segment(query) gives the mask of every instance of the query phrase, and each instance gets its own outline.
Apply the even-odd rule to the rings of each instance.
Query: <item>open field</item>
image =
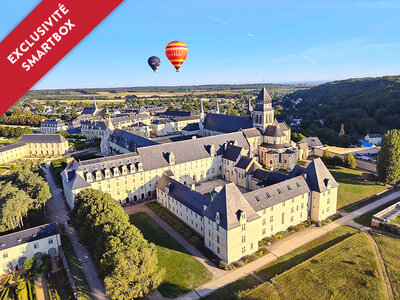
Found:
[[[212,274],[198,261],[192,256],[162,228],[145,213],[130,214],[130,220],[142,233],[147,240],[154,243],[157,249],[158,262],[159,268],[165,268],[166,272],[164,280],[158,288],[161,293],[164,297],[173,298],[185,293],[206,282],[211,281]]]
[[[337,168],[330,168],[329,170],[339,184],[337,209],[344,208],[351,204],[386,190],[387,187],[379,185],[376,182],[366,181],[358,178],[362,173],[361,171],[355,170],[354,170],[341,167]]]
[[[317,254],[325,250],[343,240],[349,237],[353,234],[357,232],[356,230],[346,226],[342,226],[313,241],[308,243],[281,257],[267,265],[262,267],[254,272],[264,280],[267,281],[280,274],[299,264]],[[228,299],[239,290],[246,290],[254,287],[260,283],[251,276],[247,276],[218,290],[214,293],[204,298],[209,300]]]
[[[341,242],[284,273],[278,276],[274,279],[272,285],[268,282],[259,286],[242,298],[246,299],[354,299],[387,299],[386,289],[383,277],[377,264],[377,255],[366,233],[357,233]]]
[[[398,239],[379,234],[372,233],[372,236],[377,243],[380,250],[386,266],[392,285],[395,299],[400,299],[400,250],[399,252],[400,246],[400,239]]]

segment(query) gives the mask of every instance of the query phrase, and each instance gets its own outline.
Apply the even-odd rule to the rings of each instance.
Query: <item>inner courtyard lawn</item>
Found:
[[[212,274],[198,261],[191,255],[177,242],[160,226],[149,216],[143,212],[130,215],[130,221],[141,231],[143,235],[149,242],[153,242],[157,247],[158,264],[160,268],[165,268],[166,271],[164,280],[158,288],[160,292],[164,297],[173,298],[185,293],[211,280]]]
[[[379,234],[371,234],[377,243],[383,257],[393,289],[395,299],[399,299],[400,297],[400,239],[398,239]]]
[[[377,264],[377,255],[366,233],[357,233],[286,272],[279,275],[274,279],[272,284],[268,282],[257,287],[248,294],[243,296],[244,299],[338,299],[387,299],[386,289],[383,277]]]
[[[376,182],[370,181],[363,181],[360,177],[363,172],[341,167],[336,168],[330,168],[329,170],[339,184],[337,208],[339,209],[347,206],[363,199],[374,195],[387,189],[385,186],[378,185]]]

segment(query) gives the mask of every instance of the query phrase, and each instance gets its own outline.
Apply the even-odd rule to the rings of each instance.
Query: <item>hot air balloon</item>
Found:
[[[166,56],[176,69],[176,72],[179,72],[179,69],[187,57],[188,53],[188,49],[186,45],[182,42],[178,41],[173,41],[168,44],[165,51],[166,52]]]
[[[156,56],[151,56],[148,60],[149,67],[150,66],[153,70],[155,74],[158,68],[161,62],[161,60]]]

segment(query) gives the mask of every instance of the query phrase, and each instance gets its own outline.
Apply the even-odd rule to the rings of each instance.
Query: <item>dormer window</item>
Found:
[[[87,174],[86,172],[86,180],[89,182],[93,181],[92,175],[89,171]]]
[[[216,214],[216,215],[215,219],[217,224],[221,223],[220,222],[220,216],[218,211]]]
[[[122,166],[122,174],[125,175],[128,173],[127,167],[126,166]]]
[[[105,178],[110,178],[111,176],[110,170],[108,169],[106,169],[104,170]]]

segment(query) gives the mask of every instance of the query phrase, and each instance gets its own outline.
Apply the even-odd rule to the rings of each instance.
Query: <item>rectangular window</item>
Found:
[[[304,209],[304,203],[301,203],[301,209]]]
[[[273,216],[270,216],[270,222],[273,222]]]
[[[220,254],[220,249],[221,248],[217,247],[217,253]]]
[[[38,243],[34,243],[34,249],[38,249],[39,248],[39,244]]]
[[[266,234],[266,230],[265,227],[262,231],[262,235],[265,235]]]
[[[242,243],[245,243],[246,241],[246,236],[242,236]]]
[[[273,232],[273,225],[271,225],[271,232]]]
[[[4,253],[3,255],[3,259],[9,258],[8,257],[8,253]]]
[[[291,213],[294,213],[294,207],[291,208]]]
[[[290,221],[291,222],[293,222],[294,218],[295,217],[291,216]]]
[[[242,253],[243,255],[246,251],[246,247],[242,247]]]
[[[48,242],[49,244],[53,244],[53,239],[49,239]]]
[[[217,243],[220,243],[220,240],[218,234],[217,237]]]
[[[246,229],[246,224],[242,224],[242,231],[245,231]]]
[[[282,220],[281,221],[283,225],[284,223],[284,212],[282,212]]]
[[[263,226],[266,225],[266,219],[263,219],[262,224]]]

